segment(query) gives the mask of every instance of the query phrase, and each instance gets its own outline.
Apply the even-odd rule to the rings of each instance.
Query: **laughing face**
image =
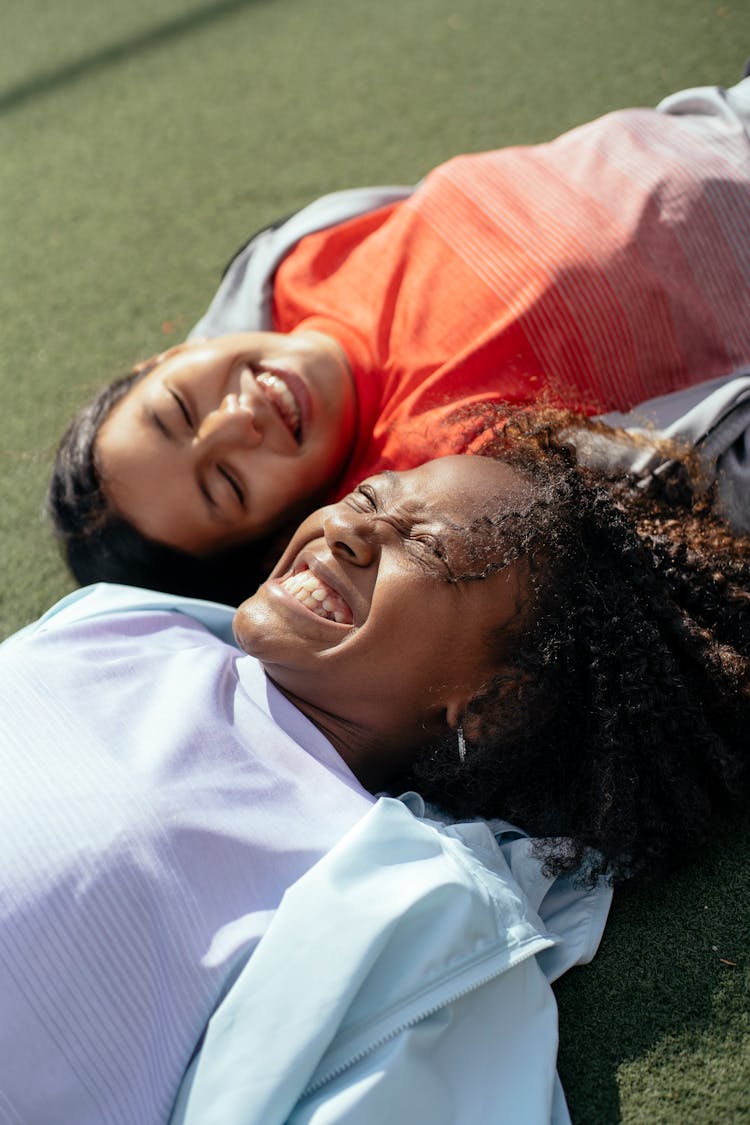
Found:
[[[105,494],[115,510],[147,537],[199,556],[268,533],[306,506],[339,475],[351,451],[356,421],[356,399],[347,361],[339,345],[331,338],[311,331],[286,336],[275,333],[245,333],[181,345],[158,357],[152,370],[130,389],[103,423],[95,447]]]
[[[409,761],[414,749],[456,727],[469,701],[487,685],[503,661],[496,639],[523,620],[527,594],[526,569],[522,560],[481,578],[489,554],[501,547],[488,534],[492,519],[522,497],[525,483],[513,469],[489,458],[446,457],[405,473],[387,473],[370,479],[339,503],[319,510],[302,523],[268,581],[236,612],[234,628],[240,646],[261,660],[269,677],[325,732],[363,783],[375,789]]]

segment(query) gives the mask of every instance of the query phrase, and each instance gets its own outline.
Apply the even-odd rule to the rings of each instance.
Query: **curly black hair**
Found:
[[[491,522],[492,548],[477,556],[475,571],[456,580],[479,580],[521,556],[528,561],[533,609],[518,637],[512,670],[505,670],[470,707],[464,718],[466,758],[460,762],[454,739],[426,752],[401,784],[411,784],[437,805],[458,816],[501,817],[518,824],[541,842],[535,846],[549,873],[581,873],[588,882],[602,875],[613,882],[673,868],[705,839],[714,814],[747,798],[750,709],[750,538],[735,537],[714,513],[712,496],[690,456],[674,450],[670,470],[645,481],[612,478],[579,463],[575,435],[605,429],[593,421],[551,409],[508,412],[488,405],[467,424],[467,441],[486,431],[474,452],[503,460],[517,468],[529,484],[525,501]]]

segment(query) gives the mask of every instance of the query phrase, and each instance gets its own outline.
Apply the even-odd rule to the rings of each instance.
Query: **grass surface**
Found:
[[[651,103],[682,86],[735,82],[750,48],[750,6],[693,0],[342,0],[67,0],[4,0],[0,60],[2,329],[0,348],[3,414],[0,441],[0,636],[26,623],[71,587],[39,514],[47,471],[61,426],[94,388],[138,359],[180,339],[205,308],[226,258],[254,229],[326,191],[359,184],[413,182],[433,165],[458,152],[541,140],[616,107]],[[679,1125],[750,1122],[750,1028],[747,1023],[750,836],[746,825],[734,824],[704,860],[662,888],[622,892],[595,964],[570,973],[558,987],[561,1015],[560,1068],[575,1123],[641,1122]]]

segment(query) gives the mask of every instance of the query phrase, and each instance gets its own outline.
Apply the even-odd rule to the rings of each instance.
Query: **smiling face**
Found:
[[[481,580],[467,580],[465,575],[481,573],[489,552],[501,550],[500,542],[491,543],[490,521],[523,495],[524,482],[513,469],[489,458],[446,457],[405,473],[387,473],[371,479],[339,503],[319,510],[302,523],[269,579],[236,612],[234,627],[239,645],[261,661],[270,678],[325,732],[363,783],[374,789],[409,761],[410,752],[457,725],[468,703],[498,671],[497,633],[519,625],[527,595],[525,563],[514,563]]]
[[[96,442],[96,454],[104,491],[113,508],[145,536],[197,555],[261,536],[281,525],[337,479],[351,451],[356,423],[356,399],[348,365],[339,344],[321,333],[307,332],[295,334],[245,333],[181,345],[158,357],[152,370],[132,387],[103,423]]]

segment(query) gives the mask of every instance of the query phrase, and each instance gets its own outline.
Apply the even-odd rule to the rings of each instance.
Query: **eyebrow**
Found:
[[[397,471],[390,469],[385,469],[375,474],[380,484],[379,488],[372,482],[372,478],[368,478],[362,483],[367,484],[373,493],[375,498],[378,503],[381,496],[394,497],[397,503],[398,494],[401,490],[400,475]]]
[[[146,405],[143,409],[146,420],[159,431],[165,438],[173,443],[176,443],[176,437],[163,420],[151,406]]]

